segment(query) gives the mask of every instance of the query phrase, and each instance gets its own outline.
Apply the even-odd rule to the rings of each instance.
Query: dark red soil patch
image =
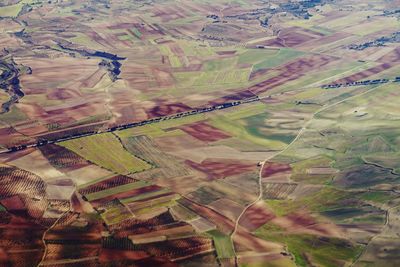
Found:
[[[172,260],[189,257],[200,253],[208,250],[212,248],[212,243],[211,239],[204,237],[188,237],[190,238],[185,238],[170,240],[148,244],[140,245],[145,251],[149,251],[153,256],[160,257],[164,257]]]
[[[146,112],[150,118],[157,117],[165,116],[174,114],[187,111],[192,109],[190,107],[182,103],[167,103],[164,101],[159,101],[156,106],[148,110],[146,110]]]
[[[331,227],[324,225],[319,224],[317,220],[309,214],[304,212],[295,212],[286,216],[286,218],[290,220],[291,224],[291,227],[297,228],[299,227],[304,228],[318,232],[319,235],[328,236],[332,234],[330,230]]]
[[[328,44],[330,44],[336,41],[341,40],[347,37],[351,36],[351,34],[342,32],[338,32],[330,35],[325,36],[318,39],[313,40],[312,45],[314,47],[322,46]]]
[[[12,197],[11,197],[3,199],[0,201],[1,205],[5,207],[8,211],[13,212],[20,210],[25,210],[25,206],[24,203],[19,196],[14,196]]]
[[[277,216],[274,215],[274,214],[265,207],[262,207],[258,205],[254,205],[248,209],[243,216],[240,221],[240,225],[244,227],[245,229],[249,231],[253,231],[257,229]]]
[[[0,192],[1,204],[6,207],[8,211],[0,211],[0,266],[24,266],[28,263],[32,266],[38,265],[42,256],[44,247],[41,239],[46,228],[34,222],[28,213],[32,210],[25,206],[26,199],[36,196],[40,196],[40,192],[29,187],[35,186],[34,176],[30,177],[32,184],[26,180],[29,173],[24,171],[19,172],[16,168],[2,168],[0,170]],[[15,196],[6,197],[13,194]]]
[[[146,220],[131,219],[125,220],[119,223],[109,226],[110,230],[114,232],[116,237],[121,238],[127,237],[128,235],[148,233],[152,231],[165,225],[170,225],[176,223],[175,219],[171,215],[168,211]]]
[[[305,228],[319,232],[320,235],[330,235],[331,233],[327,227],[322,225],[318,224],[318,221],[313,217],[310,214],[302,212],[295,212],[285,216],[285,217],[290,220],[291,224],[290,228],[291,227],[295,228],[302,227],[300,228]]]
[[[20,133],[18,133],[15,129],[11,127],[6,127],[8,128],[1,128],[0,131],[0,144],[5,147],[10,147],[23,144],[34,140],[30,138],[27,138]]]
[[[105,249],[103,248],[100,253],[99,257],[99,261],[101,262],[105,262],[123,260],[131,260],[133,261],[145,259],[150,257],[150,255],[143,251],[122,250],[110,249]]]
[[[179,127],[179,128],[185,132],[198,139],[202,141],[209,142],[213,142],[231,137],[231,136],[222,131],[221,130],[210,125],[205,122],[199,122]]]
[[[290,27],[292,28],[282,29],[281,31],[277,37],[273,39],[267,40],[256,44],[260,45],[276,47],[294,47],[312,40],[314,40],[323,36],[323,34],[309,30],[300,28],[298,27]]]
[[[253,97],[255,97],[255,94],[248,90],[244,90],[231,94],[227,95],[209,102],[210,105],[214,106],[215,105],[219,105],[228,102],[240,101],[241,100]]]
[[[331,56],[323,55],[313,55],[303,58],[297,59],[282,66],[273,69],[280,71],[280,74],[274,77],[268,79],[253,86],[248,89],[255,94],[263,93],[275,87],[280,86],[286,83],[297,79],[303,76],[316,69],[319,69],[324,66],[333,61],[337,60],[337,58]]]
[[[274,47],[285,47],[285,45],[284,45],[282,40],[278,38],[273,38],[275,39],[271,39],[257,44],[260,45]]]
[[[3,205],[11,209],[13,214],[17,214],[25,218],[40,218],[47,207],[47,201],[45,197],[46,192],[45,191],[46,186],[39,176],[24,170],[13,167],[0,167],[0,196],[3,198],[11,197],[8,199],[3,201]]]
[[[84,212],[84,210],[82,206],[81,202],[78,197],[76,192],[74,192],[74,193],[71,197],[71,211],[78,212],[76,213],[80,213]]]
[[[47,243],[47,249],[48,253],[46,254],[45,261],[50,261],[70,259],[78,259],[85,258],[94,257],[98,256],[101,248],[101,244],[65,244],[62,239],[58,242]]]
[[[296,32],[288,32],[279,35],[279,38],[285,46],[290,47],[294,47],[301,44],[311,40],[315,39],[315,36],[314,38],[310,36]]]
[[[396,48],[396,49],[387,54],[377,60],[380,62],[387,63],[396,63],[400,62],[400,48]]]
[[[177,267],[179,266],[177,263],[169,261],[169,260],[162,258],[151,257],[143,260],[135,261],[134,266],[141,267],[157,266],[158,267]]]
[[[63,88],[59,89],[52,90],[47,94],[47,98],[50,100],[64,100],[73,98],[80,97],[80,94],[75,91],[68,89],[64,89]]]
[[[298,212],[300,213],[295,212],[297,213],[292,213],[286,216],[286,217],[296,225],[298,225],[304,227],[308,227],[312,225],[316,224],[316,220],[314,218],[307,214]]]
[[[117,175],[89,186],[79,190],[79,193],[83,195],[87,195],[88,194],[97,192],[115,187],[131,183],[138,181],[137,180],[124,175]]]
[[[278,173],[286,173],[291,171],[291,168],[289,164],[275,163],[271,162],[273,163],[266,163],[263,168],[262,172],[262,176],[263,178],[267,178],[268,177]]]
[[[59,231],[50,231],[50,232],[46,234],[46,241],[49,240],[64,240],[66,243],[74,241],[75,244],[82,243],[92,243],[96,242],[100,243],[101,241],[101,234],[99,230],[99,232],[89,231],[81,231],[73,229],[69,229],[65,228],[67,229],[62,229]]]
[[[339,80],[338,80],[332,83],[334,84],[339,83],[349,83],[362,80],[369,77],[384,71],[385,70],[390,68],[394,65],[393,64],[387,63],[383,63],[383,64],[376,66],[360,72],[354,74]]]
[[[83,103],[72,107],[67,108],[63,108],[51,110],[50,110],[46,112],[50,115],[61,115],[68,111],[76,111],[80,109],[84,110],[89,109],[91,109],[91,105],[87,103]]]
[[[206,160],[199,164],[189,160],[187,160],[184,162],[191,167],[197,170],[207,174],[209,180],[219,179],[243,173],[248,172],[254,171],[255,167],[255,164],[246,163],[240,162],[242,161],[230,160],[220,161]]]
[[[2,266],[36,266],[39,264],[42,257],[42,251],[40,249],[31,251],[18,251],[18,248],[10,248],[11,251],[7,252],[7,260],[4,261],[4,265],[3,264],[2,260],[0,258],[0,265]]]
[[[103,198],[92,201],[91,202],[91,203],[94,207],[98,207],[102,205],[115,199],[121,199],[128,198],[140,195],[141,194],[147,193],[158,190],[163,189],[159,186],[155,185],[151,185],[142,188],[134,189],[129,191],[116,194]]]

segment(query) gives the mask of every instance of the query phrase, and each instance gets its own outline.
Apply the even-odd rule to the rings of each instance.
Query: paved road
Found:
[[[201,108],[193,109],[188,111],[166,116],[158,117],[138,122],[121,125],[114,126],[105,130],[99,131],[89,132],[77,134],[49,140],[45,139],[41,139],[35,143],[25,144],[17,146],[11,147],[7,149],[0,150],[0,154],[8,153],[35,147],[43,146],[47,144],[52,144],[64,141],[85,137],[99,134],[107,132],[113,132],[130,128],[139,127],[144,125],[157,123],[162,121],[181,118],[203,113],[211,112],[224,109],[230,108],[244,104],[259,101],[264,98],[253,97],[231,102],[226,102],[218,105]],[[65,129],[66,131],[69,129]]]

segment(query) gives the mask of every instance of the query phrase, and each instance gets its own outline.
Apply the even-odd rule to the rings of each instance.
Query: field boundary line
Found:
[[[238,258],[237,253],[235,249],[234,242],[234,236],[238,230],[240,220],[249,208],[253,206],[262,199],[263,195],[262,180],[262,176],[263,168],[267,162],[279,155],[287,151],[301,136],[307,128],[312,121],[314,120],[315,116],[322,112],[335,106],[363,95],[367,94],[380,88],[380,86],[372,88],[361,93],[346,98],[339,101],[322,107],[312,114],[311,118],[307,121],[299,131],[295,138],[282,150],[277,152],[261,162],[261,167],[260,167],[258,183],[259,187],[259,191],[258,198],[244,208],[243,210],[236,220],[234,229],[230,236],[231,241],[234,253],[235,261],[235,266],[239,266],[238,263]]]

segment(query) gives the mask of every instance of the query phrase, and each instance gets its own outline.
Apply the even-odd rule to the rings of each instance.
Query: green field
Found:
[[[62,142],[59,144],[71,150],[79,155],[96,164],[117,173],[123,174],[139,172],[151,168],[151,165],[136,157],[125,150],[117,138],[112,133],[103,133],[105,134],[100,134]]]
[[[295,262],[297,266],[310,266],[310,260],[312,265],[331,267],[335,267],[340,265],[344,262],[350,263],[355,260],[362,250],[362,246],[351,243],[343,239],[319,237],[309,235],[289,234],[283,233],[279,227],[271,224],[268,224],[263,226],[256,231],[256,235],[261,238],[272,241],[283,243],[287,246],[288,251],[293,255]]]
[[[232,243],[229,236],[226,235],[217,230],[213,230],[208,232],[206,232],[210,235],[211,235],[214,241],[215,247],[217,252],[218,258],[222,259],[226,259],[234,257],[234,251],[232,247]]]
[[[284,64],[284,63],[301,56],[305,53],[303,52],[286,48],[281,48],[278,53],[269,57],[268,57],[259,63],[255,64],[254,66],[254,70],[264,69],[267,68],[271,68]]]
[[[267,147],[271,149],[281,149],[285,147],[286,143],[276,140],[271,140],[260,137],[251,133],[255,129],[252,130],[236,121],[229,120],[229,119],[223,116],[218,116],[211,118],[210,123],[215,127],[227,132],[232,135],[241,139],[247,140],[261,146]]]
[[[137,181],[139,182],[135,182],[115,187],[97,192],[86,195],[84,196],[89,200],[87,201],[92,201],[98,199],[103,198],[120,193],[135,189],[137,189],[148,186],[149,184],[148,182],[144,181]]]

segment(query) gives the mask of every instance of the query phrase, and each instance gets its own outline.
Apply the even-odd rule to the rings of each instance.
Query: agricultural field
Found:
[[[159,1],[97,0],[77,1],[3,0],[0,6],[0,266],[136,266],[195,267],[379,266],[400,266],[399,248],[400,242],[400,108],[400,16],[399,1],[308,0],[304,1],[274,0]]]
[[[92,162],[98,165],[116,173],[123,174],[138,172],[151,168],[151,165],[126,151],[116,137],[111,134],[104,134],[100,135],[82,138],[63,142],[59,144]]]

